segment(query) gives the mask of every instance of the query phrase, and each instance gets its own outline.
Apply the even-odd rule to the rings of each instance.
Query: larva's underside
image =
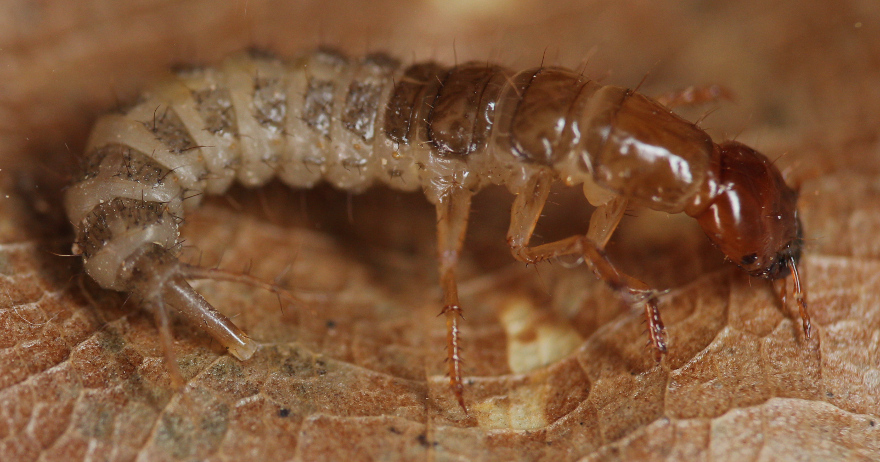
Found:
[[[318,50],[289,61],[254,53],[234,56],[214,68],[192,68],[176,72],[175,78],[145,93],[137,104],[123,112],[105,116],[97,122],[87,146],[83,177],[66,192],[66,210],[76,230],[75,253],[83,255],[86,272],[105,288],[136,293],[155,314],[173,373],[166,305],[172,305],[219,340],[236,358],[247,359],[257,350],[254,342],[190,288],[185,279],[194,276],[194,270],[178,263],[174,255],[186,209],[197,205],[203,194],[222,194],[234,180],[254,188],[276,176],[292,187],[308,188],[322,181],[355,193],[379,183],[398,190],[422,190],[437,208],[439,261],[448,331],[450,381],[459,402],[464,408],[458,342],[459,305],[454,271],[462,245],[472,194],[489,184],[505,184],[516,196],[508,239],[515,258],[532,263],[567,254],[583,255],[597,274],[622,293],[627,302],[645,305],[650,335],[658,354],[666,350],[663,330],[653,293],[642,283],[616,271],[601,251],[629,204],[635,203],[671,213],[685,212],[697,218],[716,199],[723,169],[718,159],[723,151],[704,132],[653,100],[621,87],[602,86],[575,72],[559,68],[538,68],[517,72],[481,62],[448,67],[429,62],[405,66],[381,53],[354,60],[330,50]],[[553,181],[582,186],[590,202],[599,207],[586,234],[537,247],[529,247],[530,238]]]

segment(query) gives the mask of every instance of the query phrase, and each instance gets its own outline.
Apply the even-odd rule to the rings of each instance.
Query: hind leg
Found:
[[[440,278],[444,305],[441,315],[445,315],[447,327],[447,365],[450,385],[461,408],[467,413],[467,409],[464,403],[459,336],[459,321],[463,317],[458,295],[456,277],[455,273],[465,236],[471,204],[472,192],[464,188],[454,187],[436,203],[437,219],[437,238]]]

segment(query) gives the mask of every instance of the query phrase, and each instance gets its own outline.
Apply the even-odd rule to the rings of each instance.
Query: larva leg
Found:
[[[437,233],[439,268],[444,307],[441,314],[445,314],[447,327],[447,363],[450,385],[460,406],[467,414],[467,409],[464,403],[459,336],[459,319],[463,319],[462,310],[459,300],[455,273],[464,239],[471,205],[472,192],[462,187],[453,187],[442,197],[436,207],[437,213]]]
[[[524,193],[518,194],[512,208],[512,214],[511,226],[508,232],[508,242],[514,252],[526,248],[545,204],[553,181],[549,176],[536,175],[526,187]],[[591,216],[587,238],[600,248],[604,248],[626,211],[628,203],[627,199],[621,196],[615,196],[605,204],[598,207]],[[526,261],[521,258],[514,253],[515,257],[522,261]]]
[[[576,255],[584,258],[597,276],[622,295],[625,301],[631,305],[643,304],[656,360],[659,361],[667,350],[666,344],[665,329],[661,319],[654,291],[643,282],[618,271],[609,260],[603,248],[626,208],[625,200],[615,200],[593,212],[602,214],[599,219],[591,220],[590,229],[585,237],[577,235],[535,247],[528,246],[534,229],[549,193],[550,180],[539,176],[533,179],[523,193],[518,194],[513,207],[510,227],[508,233],[508,242],[514,257],[521,261],[534,264],[546,260],[569,255]],[[591,238],[602,239],[601,243],[594,242]]]
[[[607,203],[598,207],[591,216],[587,237],[600,248],[604,249],[614,231],[619,224],[626,211],[628,203],[627,199],[621,196],[616,196]]]

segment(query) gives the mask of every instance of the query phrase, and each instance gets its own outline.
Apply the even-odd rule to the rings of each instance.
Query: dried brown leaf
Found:
[[[430,2],[204,2],[34,2],[0,1],[0,351],[0,460],[364,459],[745,460],[804,459],[873,460],[880,454],[880,195],[878,137],[880,122],[880,10],[868,2],[569,2],[508,1],[449,4],[444,10]],[[210,61],[249,44],[270,46],[287,55],[324,41],[356,53],[375,48],[446,61],[494,58],[513,65],[574,64],[597,47],[586,72],[611,82],[634,86],[651,70],[642,91],[654,94],[691,84],[720,83],[735,91],[736,104],[723,103],[704,123],[718,139],[735,135],[779,160],[801,187],[801,212],[809,242],[804,263],[815,330],[814,341],[804,341],[794,307],[781,308],[766,284],[723,264],[690,219],[641,212],[627,219],[612,245],[613,258],[629,272],[669,291],[661,305],[670,336],[670,354],[658,365],[651,360],[640,314],[627,311],[614,294],[582,268],[513,266],[502,241],[509,201],[500,191],[487,191],[477,204],[462,272],[467,416],[456,406],[443,373],[444,322],[437,318],[439,292],[433,258],[433,213],[422,198],[379,191],[352,198],[323,188],[304,194],[275,185],[257,192],[238,190],[188,216],[186,259],[259,276],[315,295],[303,306],[288,306],[261,289],[204,281],[197,288],[261,343],[260,351],[249,361],[237,362],[194,326],[175,325],[175,349],[188,385],[181,391],[172,390],[152,321],[122,294],[103,292],[81,274],[81,265],[67,254],[71,237],[57,203],[94,115],[133,95],[172,61]],[[541,232],[547,238],[586,229],[576,192],[559,190]]]

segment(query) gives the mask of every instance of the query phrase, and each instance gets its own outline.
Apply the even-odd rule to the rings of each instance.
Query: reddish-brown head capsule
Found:
[[[709,237],[727,256],[751,275],[772,280],[793,276],[795,296],[803,323],[803,330],[808,339],[811,335],[811,324],[797,266],[801,254],[802,242],[801,226],[796,207],[797,193],[786,185],[780,173],[768,159],[754,150],[738,142],[728,141],[716,146],[719,165],[716,184],[706,209],[694,215]]]
[[[786,185],[780,173],[767,158],[745,145],[731,140],[717,146],[720,164],[717,191],[705,211],[695,217],[709,237],[727,256],[751,275],[769,279],[783,278],[790,274],[790,266],[799,260],[802,241],[796,206],[797,193]]]

